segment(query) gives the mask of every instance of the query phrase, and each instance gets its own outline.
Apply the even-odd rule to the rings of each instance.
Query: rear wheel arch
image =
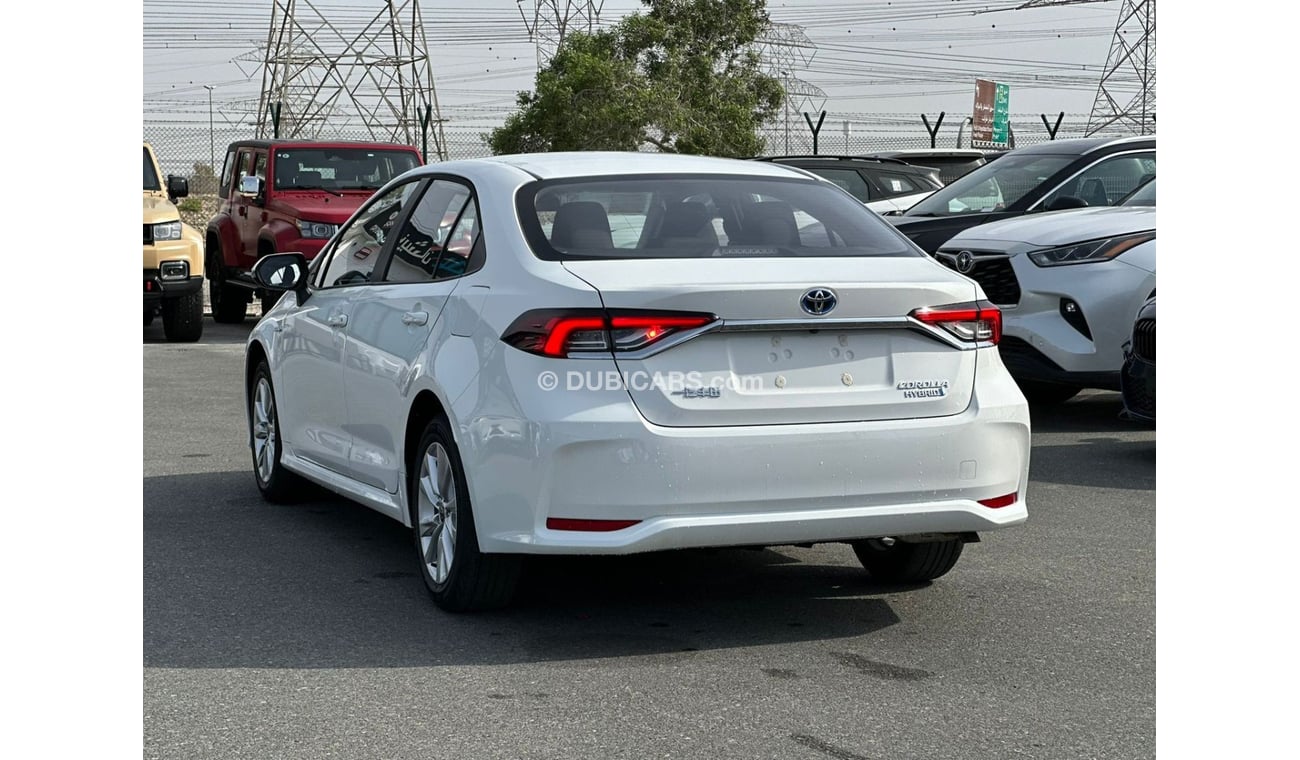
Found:
[[[409,471],[413,465],[420,439],[428,422],[440,418],[451,422],[441,401],[433,391],[425,389],[419,392],[413,401],[408,416],[404,435],[403,462]]]

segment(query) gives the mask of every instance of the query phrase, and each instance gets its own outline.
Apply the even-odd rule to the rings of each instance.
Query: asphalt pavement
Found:
[[[889,590],[870,581],[847,546],[680,552],[620,558],[533,561],[515,607],[486,614],[450,615],[435,608],[422,585],[407,530],[375,512],[322,492],[289,507],[264,504],[253,481],[242,403],[242,351],[252,318],[243,327],[208,324],[199,344],[166,344],[158,323],[144,329],[144,754],[146,758],[751,758],[910,760],[1036,758],[1147,758],[1155,756],[1155,432],[1119,419],[1119,394],[1090,391],[1056,408],[1035,408],[1028,523],[969,544],[953,572],[933,583]]]

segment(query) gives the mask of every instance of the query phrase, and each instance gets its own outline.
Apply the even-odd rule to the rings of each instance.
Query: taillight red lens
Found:
[[[988,499],[979,500],[978,503],[984,506],[992,508],[999,508],[1009,506],[1017,502],[1018,495],[1015,491],[1009,494]]]
[[[574,310],[534,310],[521,315],[507,330],[501,339],[519,349],[540,355],[561,358],[577,353],[631,352],[643,349],[682,331],[705,326],[717,320],[713,315],[676,312],[648,312],[617,310],[578,309]]]
[[[986,342],[996,345],[1000,340],[1002,332],[1002,314],[997,306],[986,300],[918,309],[914,310],[910,316],[924,323],[936,325],[962,340],[973,342]]]

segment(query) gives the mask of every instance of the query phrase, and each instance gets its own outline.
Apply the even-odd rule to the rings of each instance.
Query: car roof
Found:
[[[985,157],[984,151],[977,149],[907,149],[905,150],[879,151],[869,155],[872,157],[901,158],[933,157],[946,157],[976,159]]]
[[[893,166],[906,167],[914,165],[897,158],[875,155],[847,155],[818,154],[814,155],[792,155],[757,157],[751,160],[783,163],[788,162],[794,162],[834,164],[844,162],[863,162],[878,165],[884,163]]]
[[[1089,138],[1081,138],[1049,141],[1015,149],[1016,153],[1021,155],[1040,154],[1074,155],[1081,156],[1114,146],[1155,147],[1156,135],[1117,138],[1113,137]]]
[[[243,140],[232,143],[230,147],[251,148],[308,148],[331,147],[367,147],[389,149],[415,150],[414,146],[398,143],[367,141],[339,140],[303,140],[299,139],[287,140]]]
[[[738,174],[790,178],[807,178],[802,172],[777,164],[742,160],[678,154],[628,152],[586,151],[504,155],[453,162],[457,164],[503,164],[527,173],[539,179],[647,174]],[[442,166],[445,170],[453,167],[451,163],[425,166],[427,173],[437,173]]]

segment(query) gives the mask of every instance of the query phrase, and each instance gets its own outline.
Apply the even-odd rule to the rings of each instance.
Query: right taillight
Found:
[[[988,343],[996,345],[1000,340],[1002,332],[1002,314],[997,306],[986,300],[981,301],[915,309],[909,316],[923,323],[940,327],[961,340],[976,343]]]
[[[684,331],[706,326],[717,320],[715,315],[684,312],[661,312],[624,310],[575,309],[571,310],[535,310],[527,312],[514,321],[501,337],[503,341],[521,350],[544,356],[562,358],[577,354],[598,353],[626,353],[646,349]]]

